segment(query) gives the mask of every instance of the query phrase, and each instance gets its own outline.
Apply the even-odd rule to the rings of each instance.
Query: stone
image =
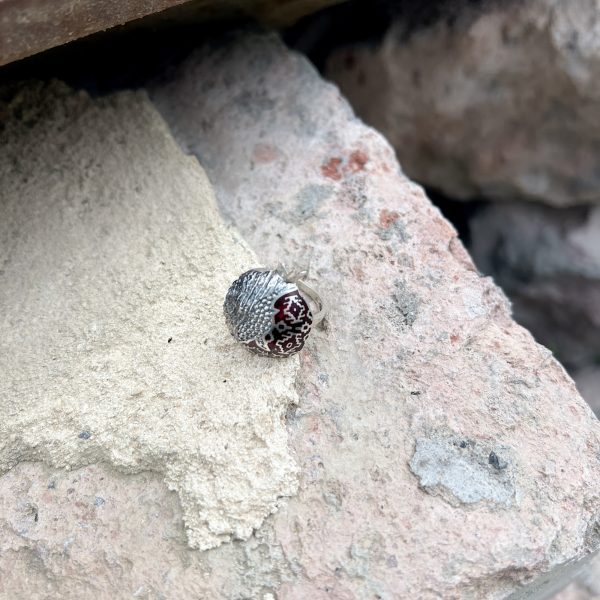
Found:
[[[117,25],[121,25],[135,19],[182,4],[187,0],[154,0],[148,3],[141,0],[129,0],[115,4],[109,7],[97,4],[92,0],[19,0],[19,3],[3,2],[0,6],[0,65],[4,65],[40,52]]]
[[[198,50],[165,82],[151,86],[151,96],[185,151],[195,153],[207,173],[235,244],[214,214],[206,181],[195,162],[175,151],[163,124],[137,95],[128,93],[93,101],[94,113],[68,111],[87,133],[71,129],[72,160],[90,153],[106,167],[100,180],[130,203],[110,202],[112,224],[130,207],[124,228],[174,263],[170,276],[188,292],[168,312],[180,327],[160,329],[161,357],[184,344],[185,353],[171,359],[161,373],[169,383],[171,370],[187,373],[190,357],[202,351],[194,345],[203,320],[187,298],[203,298],[203,310],[214,311],[219,346],[210,346],[216,366],[193,381],[199,416],[212,421],[235,404],[243,437],[248,433],[244,392],[258,405],[253,417],[263,438],[245,438],[250,452],[260,445],[271,462],[252,464],[237,451],[218,455],[219,468],[255,469],[266,486],[273,478],[269,464],[287,469],[290,450],[276,441],[286,408],[287,442],[298,467],[298,488],[246,539],[236,539],[205,551],[191,548],[182,521],[188,508],[167,486],[158,465],[165,456],[173,461],[171,444],[156,450],[150,470],[139,471],[90,455],[89,465],[66,472],[43,464],[31,453],[0,478],[0,591],[8,597],[34,593],[58,596],[260,599],[383,598],[540,598],[567,583],[598,546],[600,427],[561,365],[510,317],[507,300],[489,278],[480,275],[451,228],[418,187],[403,175],[387,141],[355,117],[337,89],[323,81],[305,59],[286,49],[274,36],[250,36]],[[330,306],[328,319],[314,330],[294,362],[267,360],[234,345],[217,315],[236,261],[310,266],[309,282]],[[57,423],[80,444],[93,444],[99,433],[81,410]],[[205,374],[233,368],[256,374],[245,390],[223,388]],[[35,175],[48,183],[71,180],[61,161],[40,162]],[[215,493],[238,492],[242,503],[257,490],[230,481]],[[134,339],[137,353],[145,360],[154,348],[145,331]],[[165,206],[181,240],[151,218]],[[439,483],[428,486],[426,465],[412,461],[434,456]],[[208,261],[216,270],[210,286],[200,259],[212,243],[217,249]],[[118,124],[98,114],[115,103],[126,105]],[[143,202],[127,191],[139,172],[144,172]],[[139,410],[139,426],[157,438],[151,413]],[[49,449],[57,457],[72,446],[66,434]],[[29,254],[31,260],[59,260],[54,248]],[[209,441],[215,449],[233,434],[219,430]],[[169,418],[193,419],[183,402]],[[30,265],[13,274],[25,290]],[[99,156],[97,137],[103,138],[113,154]],[[230,503],[222,502],[224,520],[238,514]],[[199,392],[211,386],[218,402],[209,403]],[[21,413],[37,420],[24,394]],[[153,382],[153,367],[144,361],[143,377]],[[234,229],[234,224],[259,256],[255,258]],[[90,197],[108,201],[97,184]],[[155,298],[151,289],[138,296],[138,302]],[[72,203],[84,193],[63,194]],[[465,464],[460,486],[454,473]],[[70,237],[57,246],[73,250]],[[93,161],[83,184],[96,173]],[[276,440],[261,432],[269,425]]]
[[[511,298],[515,318],[532,332],[538,341],[550,348],[562,362],[572,370],[578,370],[595,365],[600,357],[600,220],[600,207],[560,209],[525,203],[490,203],[469,220],[470,241],[469,249],[480,271],[492,276]]]
[[[596,526],[599,510],[599,425],[560,364],[511,318],[507,300],[490,279],[479,274],[451,227],[414,183],[401,172],[392,149],[381,135],[358,120],[336,88],[323,82],[309,64],[270,37],[246,36],[229,45],[198,50],[167,81],[150,88],[151,97],[185,151],[195,155],[208,172],[224,217],[238,228],[265,264],[310,267],[309,284],[319,290],[330,311],[323,327],[314,329],[300,357],[301,368],[296,381],[301,403],[288,416],[288,434],[301,468],[299,492],[260,529],[274,535],[263,565],[270,583],[253,589],[256,596],[265,592],[289,600],[309,598],[540,598],[565,585],[598,545]],[[289,571],[272,558],[275,548],[287,558]],[[281,584],[273,585],[273,571],[280,573]]]
[[[596,365],[591,365],[576,371],[573,376],[579,391],[582,396],[588,403],[596,415],[600,417],[600,366]]]
[[[113,598],[257,598],[264,600],[268,597],[257,592],[256,580],[266,587],[275,587],[292,571],[280,549],[269,536],[269,526],[260,529],[244,543],[232,542],[206,552],[191,549],[187,544],[181,505],[175,492],[168,490],[161,476],[149,471],[133,474],[118,473],[107,464],[87,466],[69,471],[58,471],[41,463],[22,462],[0,478],[0,597],[4,599],[81,598],[88,596],[102,600]],[[232,569],[237,564],[243,576],[236,578]],[[278,569],[269,572],[269,563]]]
[[[600,557],[596,556],[577,576],[574,582],[554,597],[553,600],[598,600],[600,597]]]
[[[460,200],[480,197],[502,200],[526,199],[558,206],[600,203],[600,175],[597,158],[600,152],[600,121],[596,118],[600,97],[600,3],[596,0],[528,0],[521,2],[481,2],[468,9],[468,3],[456,3],[461,9],[450,19],[442,19],[429,26],[409,31],[403,19],[399,17],[376,46],[354,44],[332,51],[325,74],[338,84],[361,118],[385,134],[395,148],[403,168],[410,177]]]
[[[155,472],[179,495],[190,546],[205,549],[233,539],[246,539],[298,486],[298,468],[288,447],[288,437],[283,421],[286,411],[298,401],[294,386],[299,361],[267,361],[251,355],[232,340],[224,322],[222,304],[229,284],[243,271],[261,264],[241,239],[222,224],[208,180],[195,158],[183,155],[144,93],[125,92],[97,100],[61,85],[34,83],[3,93],[0,169],[0,473],[5,473],[23,461],[39,461],[57,468],[73,469],[101,462],[122,473]],[[34,501],[43,520],[49,497]],[[133,514],[131,528],[140,521]],[[26,546],[23,555],[36,550]]]
[[[442,495],[446,501],[455,506],[486,501],[505,507],[513,505],[515,498],[514,479],[510,469],[501,474],[497,472],[507,470],[508,464],[504,459],[500,459],[496,452],[471,441],[455,439],[444,440],[423,438],[416,441],[415,452],[409,464],[411,470],[419,479],[420,485],[427,493]]]

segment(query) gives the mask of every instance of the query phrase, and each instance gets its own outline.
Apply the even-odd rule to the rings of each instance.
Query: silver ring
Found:
[[[290,274],[280,265],[276,270],[262,269],[253,269],[244,273],[232,284],[227,292],[223,308],[228,327],[233,337],[253,352],[264,356],[285,357],[295,354],[302,349],[312,327],[319,323],[324,317],[325,309],[320,296],[302,280],[306,273]],[[314,314],[306,298],[311,302],[316,310]]]

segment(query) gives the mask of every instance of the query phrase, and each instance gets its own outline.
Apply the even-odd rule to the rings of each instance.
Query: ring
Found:
[[[223,308],[228,327],[233,337],[253,352],[264,356],[285,357],[295,354],[302,349],[311,329],[323,319],[325,312],[320,296],[301,280],[307,273],[290,274],[281,266],[275,270],[263,269],[252,269],[244,273],[232,284],[227,292]],[[304,295],[313,303],[317,311],[314,315]]]

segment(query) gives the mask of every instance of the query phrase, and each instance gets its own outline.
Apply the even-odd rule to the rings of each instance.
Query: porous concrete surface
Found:
[[[30,84],[7,91],[3,94],[0,169],[0,473],[5,473],[22,461],[41,461],[54,467],[69,469],[100,462],[127,474],[153,470],[179,495],[190,546],[205,549],[233,539],[246,539],[297,487],[297,468],[289,448],[283,416],[297,400],[294,383],[299,361],[264,361],[234,344],[222,318],[222,302],[229,284],[243,271],[258,265],[254,253],[222,224],[209,183],[194,157],[184,156],[144,93],[123,93],[96,100],[58,84]],[[37,503],[41,523],[55,496],[45,491]],[[21,556],[43,552],[33,541],[14,550]],[[30,533],[17,526],[12,533],[30,540]],[[137,528],[137,515],[131,515],[130,528]],[[11,565],[4,562],[3,580]]]
[[[288,434],[302,468],[298,493],[268,521],[278,545],[291,568],[277,586],[254,589],[287,600],[311,598],[490,598],[541,598],[565,585],[598,542],[597,526],[600,503],[599,425],[559,363],[511,318],[507,300],[489,278],[480,276],[452,229],[417,186],[402,174],[391,147],[380,135],[356,119],[336,88],[323,82],[305,60],[284,49],[274,38],[249,36],[231,44],[196,52],[169,80],[153,87],[151,96],[185,150],[194,153],[206,169],[225,217],[237,226],[264,263],[310,266],[309,284],[318,287],[331,311],[324,327],[314,332],[300,358],[301,370],[296,381],[301,403],[288,419]],[[281,569],[269,551],[262,564],[270,576]],[[424,477],[429,473],[440,473],[432,486]]]
[[[492,203],[472,217],[469,222],[470,240],[469,249],[477,265],[483,272],[492,276],[511,298],[515,318],[532,332],[537,339],[555,352],[560,361],[574,371],[594,366],[600,357],[600,207],[558,209],[527,203]]]
[[[485,197],[507,200],[524,198],[560,206],[600,202],[599,186],[600,122],[597,117],[600,98],[600,0],[527,0],[499,2],[475,2],[471,10],[464,8],[452,21],[444,20],[410,34],[399,19],[377,46],[356,45],[335,51],[329,62],[326,75],[338,83],[359,115],[386,135],[394,146],[407,175],[458,198]]]

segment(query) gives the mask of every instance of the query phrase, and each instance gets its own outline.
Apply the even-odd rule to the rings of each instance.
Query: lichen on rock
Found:
[[[437,436],[430,438],[421,438],[416,441],[415,452],[409,464],[414,475],[418,477],[420,486],[429,493],[435,495],[439,494],[453,505],[468,504],[485,501],[508,508],[514,503],[516,492],[512,472],[507,461],[499,456],[496,450],[475,441],[449,437]],[[505,448],[501,450],[503,458],[509,450]]]

